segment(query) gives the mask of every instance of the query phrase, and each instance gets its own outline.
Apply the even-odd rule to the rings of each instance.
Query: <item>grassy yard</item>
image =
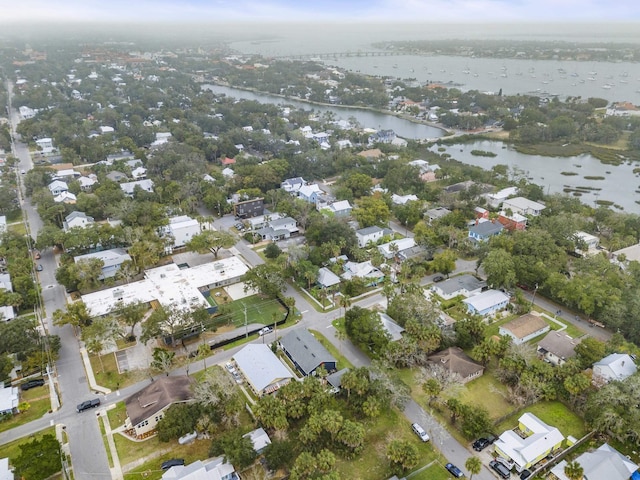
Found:
[[[108,420],[101,416],[100,416],[98,421],[102,438],[103,439],[104,447],[108,458],[109,468],[113,468],[114,464],[111,452],[106,434],[105,426],[103,422],[108,421]]]
[[[337,361],[337,369],[340,370],[344,368],[353,368],[353,366],[349,360],[345,357],[342,354],[328,339],[319,332],[315,330],[309,330],[314,336],[329,352]]]
[[[51,409],[51,404],[48,386],[38,387],[24,392],[20,391],[20,403],[27,401],[29,405],[28,409],[12,416],[8,419],[0,423],[0,432],[2,432],[27,423],[42,417]]]
[[[507,388],[497,380],[493,373],[485,371],[485,373],[480,377],[466,384],[460,391],[459,399],[464,403],[478,406],[482,406],[488,409],[490,417],[495,420],[504,416],[515,410],[515,407],[507,401]]]
[[[25,437],[3,445],[0,448],[2,458],[9,458],[10,461],[16,459],[20,454],[20,445],[28,443],[35,439],[41,439],[45,434],[50,434],[55,436],[55,427],[50,427],[37,433],[31,437]]]
[[[107,415],[111,429],[115,429],[124,424],[127,417],[126,409],[124,401],[117,403],[114,409],[107,410]]]
[[[584,421],[563,404],[557,401],[550,401],[546,402],[540,402],[530,406],[523,410],[514,414],[496,426],[497,434],[509,429],[514,429],[518,423],[518,418],[525,412],[529,412],[535,415],[547,424],[558,428],[565,437],[571,435],[577,439],[579,439],[587,433],[585,426]]]
[[[337,458],[336,469],[341,478],[359,479],[364,478],[378,479],[389,478],[393,473],[386,455],[386,444],[393,439],[409,440],[415,443],[419,451],[419,465],[424,465],[435,459],[437,454],[433,449],[430,442],[426,443],[421,442],[412,431],[408,422],[398,410],[392,409],[387,411],[374,422],[366,423],[365,451],[352,460],[346,460],[340,457]]]
[[[147,376],[146,372],[142,371],[129,371],[119,374],[118,372],[115,353],[109,353],[98,358],[97,354],[89,356],[91,364],[97,384],[103,387],[113,390],[131,385],[141,380]]]
[[[227,304],[226,308],[228,308],[229,313],[219,320],[238,327],[245,325],[245,307],[246,309],[246,320],[247,324],[256,323],[267,325],[273,324],[274,320],[274,313],[276,318],[279,322],[286,314],[286,310],[277,300],[271,299],[265,299],[256,294]]]
[[[452,477],[445,468],[439,463],[434,463],[423,470],[419,469],[407,475],[407,479],[416,480],[448,480]]]

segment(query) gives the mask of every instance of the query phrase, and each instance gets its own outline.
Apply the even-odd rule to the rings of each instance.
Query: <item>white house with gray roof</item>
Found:
[[[526,216],[539,216],[546,207],[542,204],[528,199],[524,197],[514,197],[503,201],[502,206],[502,210],[510,209],[514,213]]]
[[[613,381],[621,381],[636,373],[637,368],[632,357],[627,354],[614,353],[593,364],[593,382],[597,384],[604,384]]]
[[[69,189],[67,183],[61,180],[55,180],[49,184],[48,187],[49,190],[54,197],[59,195],[63,192],[67,192]]]
[[[264,395],[271,394],[290,382],[293,377],[291,373],[266,344],[249,344],[236,353],[233,357],[239,370],[247,381],[247,384],[256,395],[260,397]]]
[[[74,211],[65,217],[63,224],[63,228],[66,233],[73,228],[81,228],[83,229],[94,223],[94,218],[87,215],[83,212],[78,211]]]
[[[123,248],[115,248],[113,249],[87,254],[74,257],[74,261],[76,264],[84,261],[88,261],[92,259],[97,259],[103,261],[102,271],[98,278],[100,280],[113,277],[116,275],[122,264],[126,261],[130,261],[132,260],[129,254]]]
[[[433,285],[431,288],[432,292],[433,292],[445,300],[449,300],[461,295],[466,298],[481,293],[482,289],[486,287],[486,282],[478,279],[472,275],[468,274],[457,276]]]
[[[600,479],[613,480],[627,480],[631,479],[635,480],[639,477],[637,473],[638,465],[606,443],[594,451],[585,452],[574,460],[583,468],[583,478],[586,480],[596,480]],[[567,464],[567,460],[563,460],[550,470],[557,480],[570,480],[566,475],[564,469]]]
[[[289,332],[280,339],[279,343],[284,353],[288,357],[303,376],[315,375],[317,369],[322,367],[328,372],[336,371],[337,365],[337,361],[319,341],[307,329],[298,329]]]
[[[405,329],[398,324],[388,315],[382,312],[378,312],[379,317],[383,328],[388,334],[392,342],[400,340]]]
[[[503,309],[508,305],[510,298],[502,292],[497,290],[488,290],[463,300],[463,302],[467,307],[468,313],[484,316],[491,315]]]
[[[120,187],[127,196],[133,197],[136,187],[142,190],[150,193],[154,193],[154,182],[150,179],[145,179],[131,182],[120,183]]]
[[[358,243],[359,248],[364,248],[371,244],[375,244],[386,235],[393,232],[389,229],[385,229],[378,226],[371,226],[356,230],[356,236]]]

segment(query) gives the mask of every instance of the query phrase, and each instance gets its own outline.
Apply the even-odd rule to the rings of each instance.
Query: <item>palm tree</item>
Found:
[[[564,469],[565,475],[571,480],[582,480],[584,472],[582,466],[578,462],[574,460],[574,461],[567,463]]]
[[[351,297],[348,295],[344,295],[344,294],[340,296],[339,304],[344,310],[344,314],[346,317],[346,312],[349,307],[351,307]]]
[[[465,463],[465,467],[471,475],[469,480],[472,480],[474,474],[480,474],[482,467],[482,462],[477,456],[472,456],[467,459]]]

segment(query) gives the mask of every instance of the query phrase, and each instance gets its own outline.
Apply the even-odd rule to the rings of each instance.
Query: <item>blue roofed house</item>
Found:
[[[98,278],[100,280],[113,277],[116,275],[122,264],[126,261],[131,261],[132,259],[128,253],[122,248],[113,249],[87,254],[74,257],[74,262],[77,263],[94,259],[98,259],[103,262],[102,271]]]
[[[597,385],[602,385],[611,381],[621,381],[636,373],[637,369],[633,358],[627,354],[614,353],[593,364],[593,382]]]
[[[249,344],[236,353],[233,357],[240,371],[246,380],[248,385],[255,394],[260,397],[264,395],[271,394],[290,382],[293,377],[291,373],[266,344]]]
[[[319,341],[307,329],[298,329],[289,332],[280,339],[279,343],[284,353],[292,362],[303,376],[315,375],[316,370],[322,366],[329,374],[337,369],[337,361]]]
[[[596,479],[617,480],[640,480],[640,474],[637,473],[638,465],[606,443],[594,451],[585,452],[574,460],[583,468],[583,478],[586,480]],[[570,480],[565,474],[564,469],[567,464],[567,460],[563,460],[550,470],[556,480]]]
[[[481,242],[487,241],[493,236],[500,234],[504,228],[503,225],[498,222],[485,221],[483,222],[479,221],[474,225],[469,228],[468,236],[472,241]]]
[[[565,437],[557,428],[548,425],[531,413],[527,412],[520,417],[517,429],[505,431],[494,444],[495,453],[511,464],[520,472],[534,465],[551,453],[560,449],[564,443]]]
[[[503,309],[508,305],[510,298],[503,292],[491,289],[477,295],[464,299],[462,303],[466,304],[468,313],[484,316],[491,315]]]

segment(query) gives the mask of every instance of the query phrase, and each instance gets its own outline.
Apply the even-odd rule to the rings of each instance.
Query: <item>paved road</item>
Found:
[[[62,341],[58,360],[55,367],[62,405],[60,410],[26,426],[3,433],[3,443],[26,431],[32,433],[55,422],[66,425],[75,479],[111,479],[111,474],[98,423],[94,415],[77,415],[75,405],[92,396],[78,348],[78,342],[70,326],[59,328],[51,324],[52,312],[66,306],[66,297],[64,288],[55,281],[56,260],[52,250],[41,251],[41,259],[36,261],[43,266],[43,270],[37,273],[42,289],[43,321],[51,334],[58,335]],[[13,136],[13,151],[19,162],[19,169],[27,171],[34,166],[27,146],[18,140],[15,127],[20,121],[18,111],[11,109],[11,121]],[[35,240],[42,226],[42,221],[30,200],[25,198],[21,201],[27,222],[28,231]],[[9,85],[9,97],[13,86]]]

